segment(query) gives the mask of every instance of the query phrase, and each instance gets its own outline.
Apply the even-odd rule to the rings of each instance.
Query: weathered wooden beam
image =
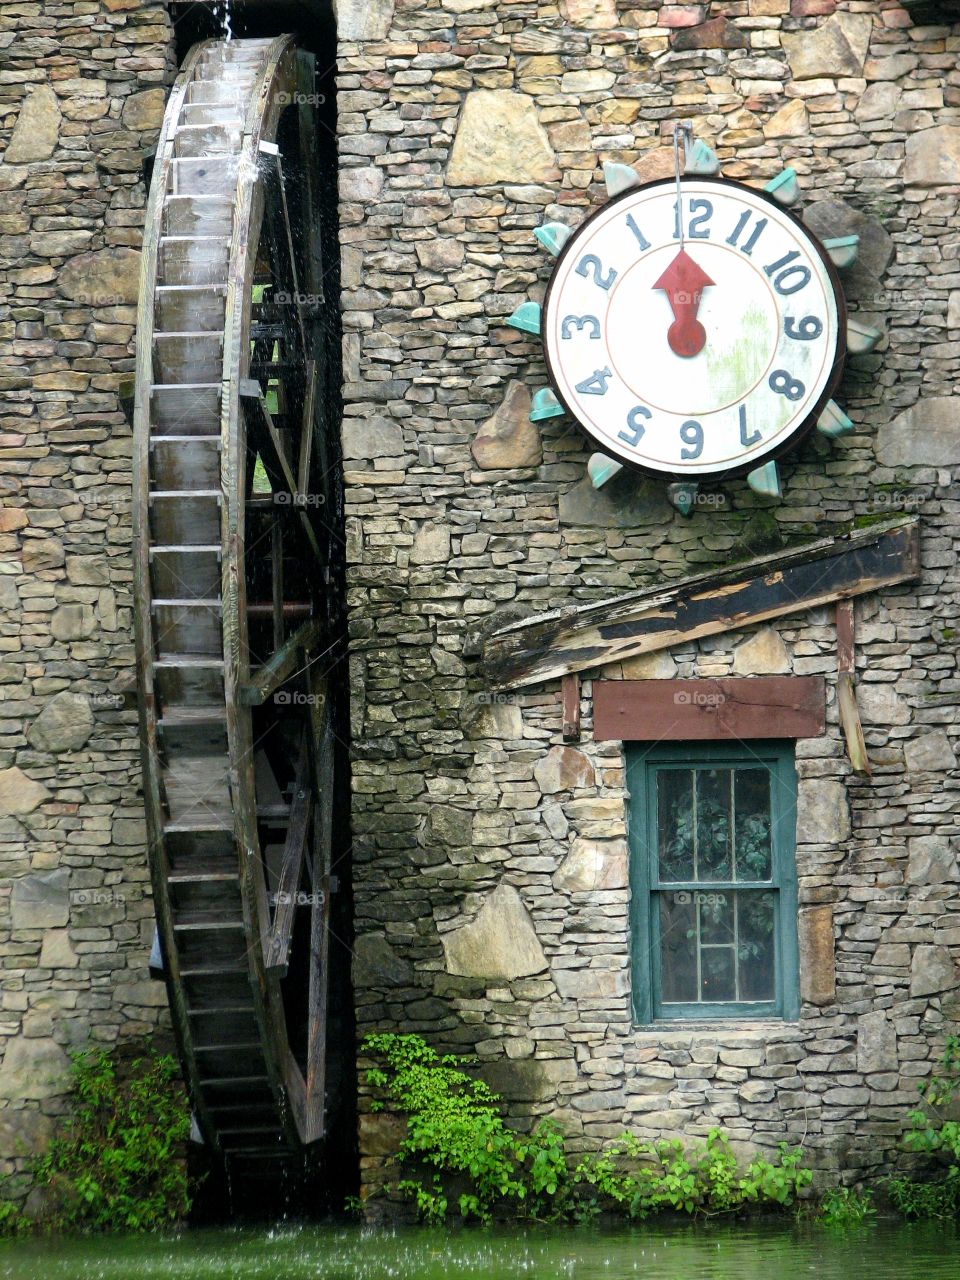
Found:
[[[333,712],[326,679],[316,674],[316,667],[311,663],[307,676],[311,699],[309,703],[314,781],[317,799],[315,815],[314,861],[312,878],[313,898],[311,920],[308,995],[306,1087],[305,1091],[304,1142],[318,1141],[325,1133],[325,1107],[330,941],[329,933],[332,881],[333,790],[335,781]]]
[[[649,589],[599,603],[573,606],[510,624],[487,633],[479,647],[483,672],[491,688],[500,689],[534,684],[672,646],[911,581],[919,576],[918,520],[914,517],[878,524],[837,539],[826,539],[693,577],[670,586]]]
[[[581,722],[580,703],[580,680],[578,674],[572,674],[562,677],[562,735],[565,741],[578,741],[580,737]]]
[[[276,903],[271,931],[268,937],[265,952],[265,965],[267,973],[282,978],[286,976],[296,907],[296,897],[301,875],[312,810],[312,792],[309,782],[309,748],[305,732],[301,741],[289,820],[276,890]]]
[[[838,706],[848,754],[854,773],[863,777],[872,776],[872,770],[864,740],[855,689],[855,621],[852,601],[844,600],[837,603],[836,618],[838,656]]]
[[[822,677],[773,676],[706,679],[597,680],[593,684],[594,736],[596,740],[646,741],[742,740],[776,738],[803,738],[823,735],[825,727],[825,686]]]
[[[288,494],[290,502],[296,509],[308,543],[318,561],[323,565],[323,557],[290,464],[264,398],[260,384],[256,379],[242,379],[239,391],[241,403],[247,416],[247,423],[256,444],[273,489]]]
[[[312,619],[299,627],[280,648],[273,653],[267,662],[252,675],[249,681],[240,687],[240,704],[244,706],[261,706],[272,693],[292,675],[299,665],[303,664],[305,649],[318,640],[321,634],[321,622],[317,619]]]

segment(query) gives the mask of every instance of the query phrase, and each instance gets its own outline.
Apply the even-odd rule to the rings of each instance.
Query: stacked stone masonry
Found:
[[[472,1052],[520,1125],[551,1114],[583,1150],[623,1131],[694,1137],[721,1123],[741,1150],[801,1140],[820,1175],[866,1176],[897,1163],[906,1115],[958,1012],[960,925],[957,862],[957,500],[951,483],[960,461],[960,421],[953,401],[960,364],[960,29],[916,26],[896,4],[750,0],[708,6],[590,0],[546,4],[415,0],[367,8],[370,26],[340,44],[339,83],[347,495],[351,636],[358,1030],[414,1030],[441,1047]],[[853,776],[838,723],[836,625],[826,609],[587,674],[618,678],[824,674],[828,689],[827,734],[797,743],[802,1011],[798,1022],[640,1028],[632,1025],[624,757],[621,743],[592,741],[590,680],[582,684],[582,741],[563,744],[559,681],[507,694],[486,688],[463,649],[484,624],[669,580],[903,511],[922,516],[922,582],[857,602],[858,694],[874,778]],[[760,185],[789,163],[803,184],[802,215],[822,236],[860,233],[861,258],[843,277],[852,310],[886,334],[875,354],[851,358],[838,396],[857,428],[839,444],[810,437],[784,469],[784,502],[770,506],[739,482],[705,490],[688,520],[672,510],[659,483],[624,475],[597,493],[584,477],[589,446],[565,418],[529,424],[530,392],[547,382],[537,340],[504,325],[520,301],[542,298],[550,266],[531,234],[544,219],[575,224],[603,202],[602,161],[632,163],[644,179],[671,175],[670,129],[682,118],[721,156],[724,175]],[[397,1126],[361,1102],[361,1170],[368,1193],[390,1182]]]
[[[959,1011],[960,905],[957,865],[957,670],[960,419],[952,407],[960,368],[960,28],[916,25],[896,4],[787,0],[665,6],[650,0],[369,0],[339,4],[339,124],[357,945],[354,968],[358,1030],[415,1030],[440,1047],[475,1052],[519,1125],[553,1114],[583,1149],[621,1131],[696,1136],[720,1122],[743,1147],[803,1139],[812,1163],[852,1178],[896,1163],[906,1113]],[[3,391],[0,617],[0,952],[3,964],[0,1156],[10,1169],[53,1128],[69,1048],[146,1031],[164,1020],[162,988],[146,977],[151,922],[131,681],[130,433],[117,394],[130,371],[144,193],[140,164],[155,139],[174,66],[172,23],[163,5],[137,0],[8,3],[0,9],[0,385]],[[797,743],[802,1015],[793,1023],[642,1029],[631,1024],[624,764],[621,744],[592,741],[589,679],[582,686],[582,741],[563,744],[558,683],[497,695],[464,655],[465,640],[491,619],[615,595],[905,510],[921,514],[922,582],[857,603],[859,698],[874,778],[852,776],[837,723],[835,625],[827,610],[622,664],[605,678],[823,673],[829,686],[827,735]],[[683,118],[720,154],[725,175],[760,184],[790,163],[801,176],[804,218],[823,235],[859,231],[862,256],[843,282],[854,311],[886,332],[876,353],[851,359],[838,396],[857,428],[837,444],[810,437],[783,469],[784,502],[771,507],[738,483],[707,490],[687,520],[667,503],[661,485],[625,475],[599,493],[583,478],[588,446],[565,419],[530,426],[529,393],[546,382],[536,342],[503,324],[518,302],[543,295],[549,265],[530,234],[545,217],[575,223],[603,201],[602,161],[633,163],[645,179],[670,173],[669,130]],[[360,1141],[365,1190],[390,1180],[395,1127],[361,1100]]]

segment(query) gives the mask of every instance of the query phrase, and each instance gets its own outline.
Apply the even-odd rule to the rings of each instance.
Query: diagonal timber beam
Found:
[[[915,580],[919,575],[918,520],[913,517],[873,525],[840,538],[826,539],[692,577],[672,585],[644,590],[603,602],[573,606],[508,624],[485,634],[480,644],[481,669],[492,689],[503,689],[540,683],[679,644]]]

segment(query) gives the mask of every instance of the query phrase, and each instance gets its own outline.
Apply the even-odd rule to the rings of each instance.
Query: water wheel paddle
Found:
[[[206,42],[190,50],[169,99],[153,171],[143,252],[134,419],[134,515],[137,654],[145,804],[155,908],[174,1027],[200,1133],[233,1166],[298,1156],[324,1135],[331,835],[335,736],[326,679],[339,605],[330,582],[336,556],[337,453],[321,404],[326,393],[317,163],[313,124],[313,59],[286,37]]]

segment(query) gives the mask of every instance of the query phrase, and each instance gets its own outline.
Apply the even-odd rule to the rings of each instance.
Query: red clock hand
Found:
[[[675,319],[667,332],[668,343],[674,353],[682,357],[696,356],[704,347],[707,335],[703,326],[697,319],[702,290],[715,284],[683,248],[677,255],[652,287],[666,292]]]

